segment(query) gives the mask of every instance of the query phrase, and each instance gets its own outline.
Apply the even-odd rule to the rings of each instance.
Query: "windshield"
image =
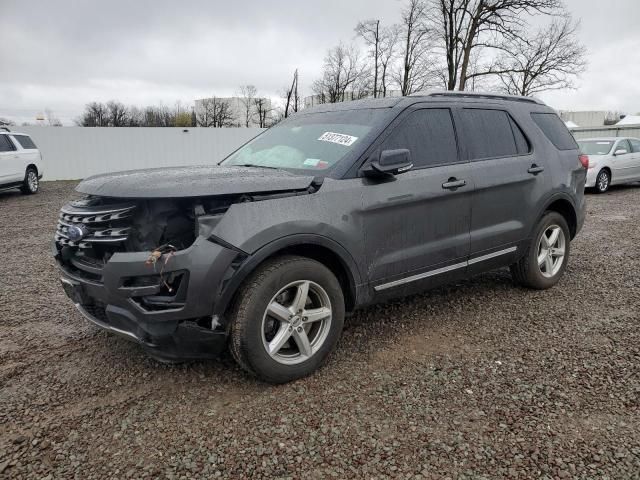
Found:
[[[331,168],[363,142],[363,138],[369,133],[377,122],[380,116],[374,108],[357,110],[316,113],[294,117],[268,130],[225,159],[222,164],[227,165],[252,166],[298,170],[324,171]]]
[[[588,155],[606,155],[610,152],[613,145],[613,141],[607,141],[588,140],[584,141],[578,141],[579,146],[582,153]]]

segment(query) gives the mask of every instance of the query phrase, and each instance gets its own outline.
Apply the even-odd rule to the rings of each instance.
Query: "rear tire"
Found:
[[[512,278],[518,284],[525,287],[535,289],[548,289],[558,283],[566,268],[570,252],[570,233],[568,225],[565,219],[561,214],[552,211],[545,213],[535,230],[530,244],[524,256],[517,262],[510,267]]]
[[[323,364],[335,348],[342,331],[345,311],[343,294],[340,284],[334,274],[322,264],[308,258],[296,256],[283,256],[268,261],[258,268],[240,289],[230,313],[230,350],[236,362],[248,372],[269,383],[285,383],[309,375]]]
[[[39,189],[39,184],[38,173],[32,166],[26,169],[25,178],[21,187],[21,192],[26,195],[33,194],[37,193]]]
[[[601,169],[596,177],[595,188],[596,193],[604,193],[609,190],[610,185],[611,181],[611,175],[607,169]]]

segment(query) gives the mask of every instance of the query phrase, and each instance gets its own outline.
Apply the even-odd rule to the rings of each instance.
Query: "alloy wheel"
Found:
[[[33,170],[29,170],[27,176],[27,183],[29,190],[33,193],[35,193],[38,189],[38,183],[39,181],[37,175]]]
[[[565,253],[566,242],[565,235],[561,227],[557,225],[549,225],[542,234],[538,244],[538,253],[537,260],[540,271],[545,278],[550,278],[556,275],[560,270],[563,264]]]
[[[608,189],[609,185],[609,176],[606,171],[601,171],[598,176],[597,180],[597,184],[598,188],[601,192],[605,192]]]
[[[279,290],[269,303],[263,317],[262,324],[262,336],[263,344],[268,354],[279,363],[291,365],[302,363],[312,357],[322,346],[326,340],[330,330],[332,315],[331,303],[328,295],[322,287],[313,281],[301,280],[289,284]]]

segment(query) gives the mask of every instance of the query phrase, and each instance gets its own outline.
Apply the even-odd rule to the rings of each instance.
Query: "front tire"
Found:
[[[510,266],[512,277],[517,284],[534,289],[548,289],[558,283],[567,266],[570,250],[570,233],[568,225],[564,217],[556,212],[547,212],[541,219],[536,228],[530,244],[524,256],[516,263]]]
[[[39,189],[39,184],[38,173],[34,168],[30,167],[26,169],[25,178],[21,187],[21,192],[26,195],[33,194],[37,193]]]
[[[596,178],[595,187],[595,191],[598,193],[604,193],[609,190],[611,179],[611,175],[608,170],[602,168],[599,172]]]
[[[282,256],[266,262],[247,280],[237,295],[230,317],[230,349],[234,358],[245,370],[263,380],[272,383],[285,383],[311,374],[325,362],[335,347],[342,332],[345,311],[343,294],[340,284],[334,274],[326,267],[317,261],[297,256]]]

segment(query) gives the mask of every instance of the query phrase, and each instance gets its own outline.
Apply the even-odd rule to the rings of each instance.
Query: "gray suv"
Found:
[[[299,113],[256,137],[217,165],[134,171],[90,177],[79,184],[77,191],[87,195],[62,207],[52,249],[60,268],[63,287],[83,315],[98,326],[138,341],[154,357],[166,361],[213,357],[228,348],[241,367],[264,380],[279,384],[307,375],[326,361],[341,336],[345,314],[373,303],[418,292],[493,269],[509,266],[516,284],[543,290],[557,284],[567,266],[571,241],[581,229],[585,215],[584,190],[589,158],[580,155],[575,141],[552,109],[531,98],[475,94],[435,93],[408,97],[322,105]]]

